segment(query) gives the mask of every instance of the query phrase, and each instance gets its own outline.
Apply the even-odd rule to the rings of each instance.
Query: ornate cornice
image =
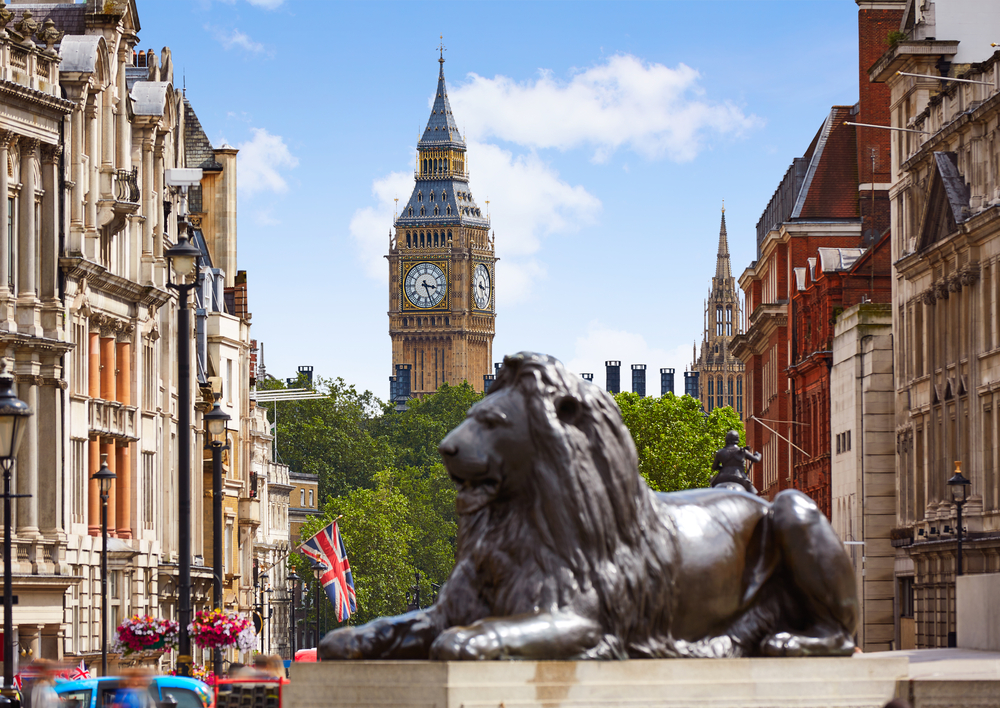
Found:
[[[75,106],[74,102],[6,80],[0,80],[0,96],[18,100],[60,113],[68,115],[72,112]]]

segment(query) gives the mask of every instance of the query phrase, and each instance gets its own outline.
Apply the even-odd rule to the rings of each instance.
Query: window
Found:
[[[73,385],[72,392],[77,394],[86,395],[88,390],[88,361],[89,333],[86,321],[76,321],[72,327],[72,332],[74,348],[71,356],[72,368],[72,381]]]
[[[153,481],[155,456],[155,452],[142,452],[141,464],[143,508],[143,517],[142,522],[145,529],[154,529],[154,519],[155,499],[156,488]]]
[[[142,343],[143,365],[143,406],[146,411],[156,411],[156,406],[158,386],[156,377],[155,356],[155,348],[152,340],[148,339],[144,339]]]
[[[233,525],[230,519],[226,524],[226,530],[224,539],[225,543],[224,550],[223,567],[224,573],[229,574],[231,566],[231,558],[233,546]]]
[[[720,375],[717,379],[717,389],[716,387],[717,394],[716,403],[716,407],[720,408],[724,406],[724,400],[723,379]]]
[[[230,359],[226,359],[226,380],[225,384],[226,390],[226,399],[228,404],[232,406],[233,400],[232,392],[233,388],[233,361]]]
[[[410,232],[406,232],[406,247],[409,248],[411,247],[411,237]]]
[[[315,506],[314,501],[314,491],[310,489],[309,492],[309,507],[311,508]]]
[[[12,293],[16,294],[15,281],[16,263],[14,246],[16,238],[15,221],[15,199],[8,197],[8,219],[7,238],[8,242],[7,246],[8,260],[8,285]],[[0,169],[6,169],[6,165],[2,165]]]
[[[300,489],[300,507],[305,507],[305,491],[304,489]]]
[[[73,488],[72,519],[73,523],[86,523],[89,476],[88,471],[88,440],[72,440],[73,470]]]

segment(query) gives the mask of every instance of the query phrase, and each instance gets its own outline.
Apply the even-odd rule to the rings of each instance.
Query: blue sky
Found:
[[[658,368],[673,366],[681,390],[682,372],[690,363],[692,342],[702,337],[703,301],[714,272],[722,200],[725,204],[734,275],[738,276],[754,257],[755,224],[792,159],[802,154],[832,105],[852,105],[858,98],[857,5],[849,0],[614,2],[336,2],[320,0],[138,0],[141,49],[171,47],[177,86],[186,83],[187,93],[212,143],[239,146],[239,268],[247,270],[254,337],[264,343],[268,373],[284,378],[301,364],[386,397],[391,366],[386,260],[394,196],[405,202],[412,190],[415,143],[428,118],[436,83],[439,35],[444,35],[446,75],[454,114],[469,143],[470,187],[481,207],[488,198],[498,253],[495,358],[526,349],[551,353],[603,385],[605,359],[649,365],[649,392],[658,393]]]

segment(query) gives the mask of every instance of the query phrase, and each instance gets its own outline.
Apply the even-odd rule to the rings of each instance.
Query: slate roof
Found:
[[[968,219],[970,214],[969,210],[971,190],[958,170],[957,161],[957,154],[953,152],[934,152],[933,155],[952,214],[953,219],[956,225]]]
[[[188,99],[184,97],[184,112],[185,168],[199,168],[210,171],[222,171],[222,165],[215,160],[214,149],[203,129]]]
[[[399,228],[423,228],[437,226],[471,226],[488,229],[489,223],[484,212],[476,203],[466,177],[451,177],[436,179],[417,179],[411,196],[399,213],[395,226]],[[418,149],[454,148],[465,152],[466,146],[458,130],[448,99],[441,58],[437,91],[425,132],[418,143]],[[436,206],[438,213],[433,213]]]
[[[8,5],[7,9],[15,14],[8,27],[11,27],[21,19],[25,10],[31,10],[32,18],[43,24],[47,19],[52,19],[56,29],[63,31],[68,35],[81,35],[86,33],[86,4],[62,3],[56,4],[46,3],[20,3]]]
[[[430,117],[422,137],[417,145],[427,148],[443,147],[448,143],[464,148],[465,144],[453,115],[447,93],[445,79],[443,71],[444,59],[440,58],[439,76],[436,94]]]
[[[717,264],[716,279],[727,279],[731,278],[731,267],[727,236],[725,217],[725,208],[722,209],[721,225],[719,237],[719,244],[717,258]]]

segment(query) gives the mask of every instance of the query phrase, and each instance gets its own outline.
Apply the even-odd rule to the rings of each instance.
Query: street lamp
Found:
[[[203,416],[209,439],[207,447],[212,453],[213,487],[213,601],[217,609],[223,610],[223,508],[222,504],[224,495],[222,477],[222,451],[230,449],[228,443],[225,439],[227,424],[231,417],[221,409],[220,402],[221,394],[216,393],[213,409]],[[222,676],[222,651],[220,647],[216,647],[213,652],[213,670],[216,676]]]
[[[116,478],[116,474],[107,467],[107,455],[103,454],[101,458],[101,467],[91,478],[98,481],[102,508],[101,513],[102,539],[101,570],[101,621],[102,643],[102,676],[107,676],[107,625],[108,619],[107,615],[108,599],[107,570],[108,537],[107,520],[107,509],[109,494],[113,482]]]
[[[300,579],[293,567],[287,576],[287,580],[291,586],[290,613],[290,639],[291,657],[293,661],[295,657],[296,633],[296,616],[295,599],[297,584]]]
[[[325,568],[325,566],[314,559],[312,561],[312,568],[314,576],[315,594],[314,608],[315,616],[315,638],[317,650],[317,662],[319,659],[318,649],[320,640],[320,599],[321,573]]]
[[[259,575],[258,581],[258,615],[260,619],[260,633],[262,654],[270,654],[266,647],[265,620],[264,609],[265,611],[265,592],[269,578],[269,576],[265,571]]]
[[[963,476],[960,466],[960,461],[956,461],[954,475],[946,482],[951,493],[952,501],[956,506],[957,510],[957,524],[958,528],[957,543],[957,560],[956,575],[960,577],[963,573],[962,551],[963,533],[962,508],[967,501],[968,491],[971,486],[971,481]]]
[[[4,604],[4,676],[2,692],[4,696],[11,697],[16,695],[16,689],[13,682],[13,663],[15,656],[13,641],[13,622],[12,613],[13,597],[11,557],[11,537],[12,533],[11,512],[11,499],[20,495],[11,495],[11,470],[25,430],[28,417],[32,415],[32,411],[26,403],[17,398],[13,390],[14,377],[5,370],[0,375],[0,464],[3,468],[4,528],[3,553],[4,574],[3,578]]]
[[[196,271],[197,260],[202,252],[190,242],[189,234],[191,225],[187,218],[186,200],[188,187],[200,184],[201,169],[172,169],[165,171],[167,186],[181,186],[183,195],[178,217],[178,243],[164,253],[180,282],[170,282],[169,273],[167,286],[177,291],[179,295],[177,341],[178,381],[178,544],[179,566],[178,594],[179,648],[177,660],[177,673],[183,677],[190,674],[191,644],[188,626],[191,620],[191,466],[191,399],[190,338],[191,327],[188,293],[198,284],[183,282]]]

